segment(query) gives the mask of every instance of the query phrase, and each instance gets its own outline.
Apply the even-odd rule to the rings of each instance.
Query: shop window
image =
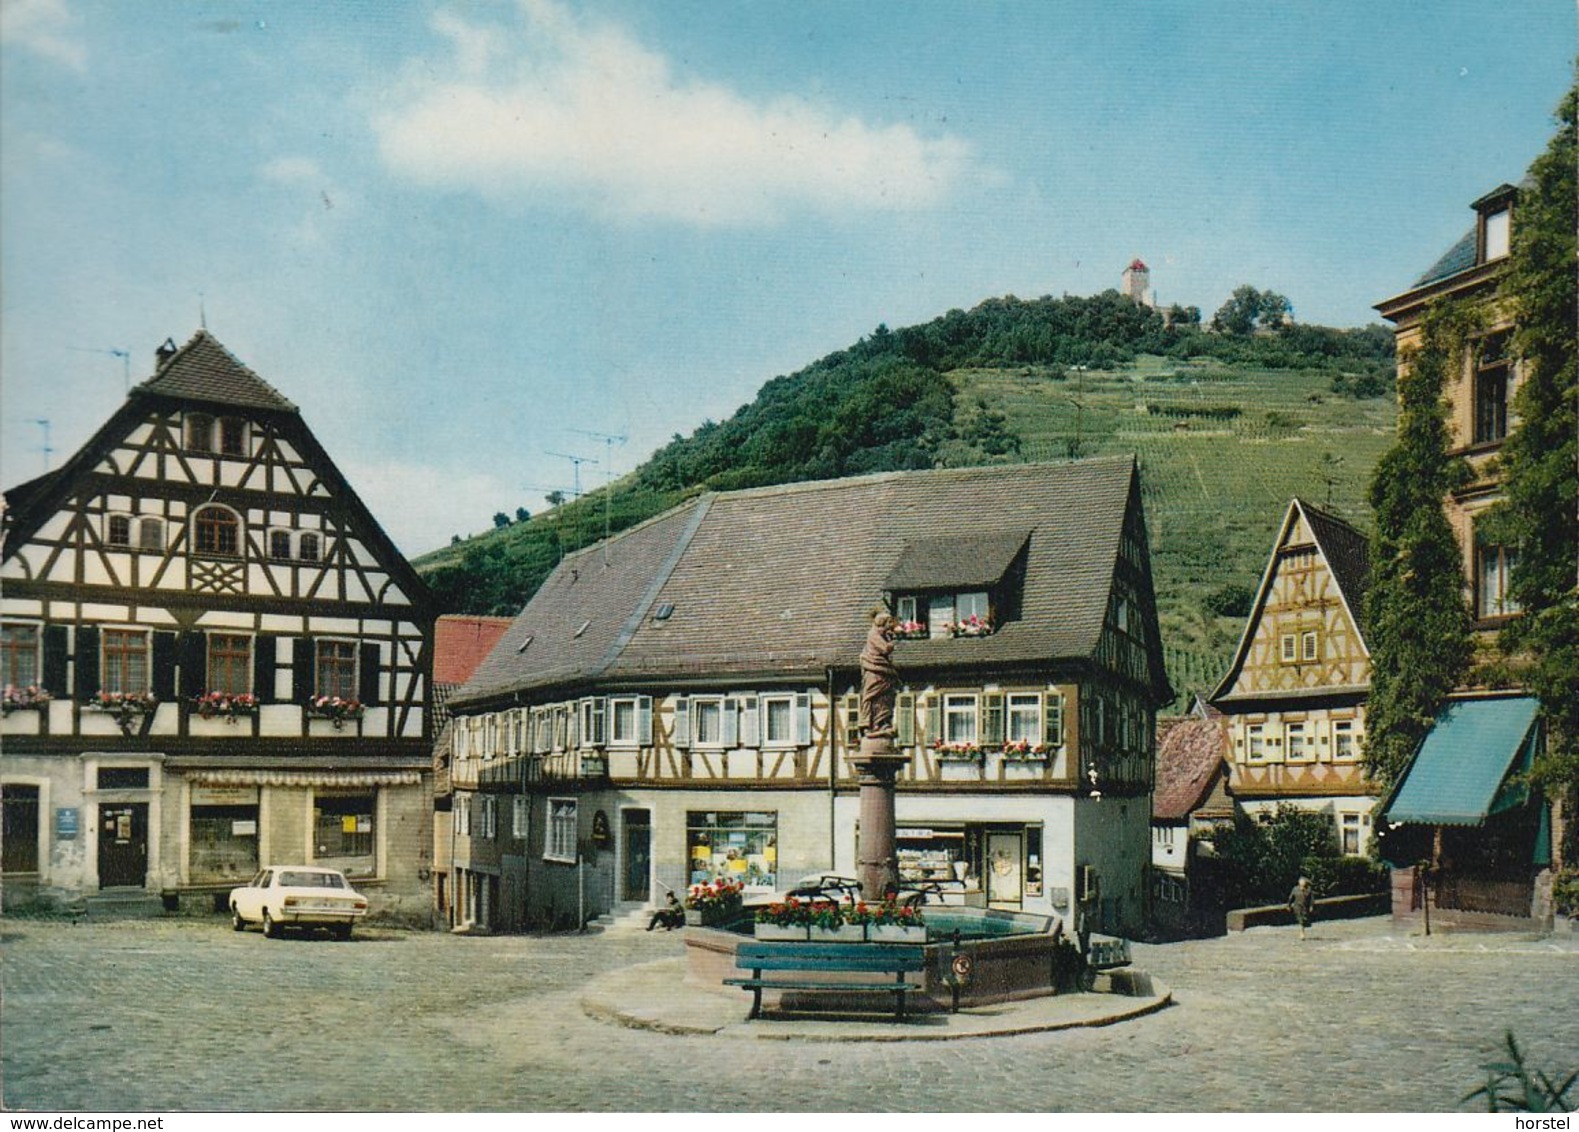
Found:
[[[0,627],[0,684],[7,688],[24,689],[38,686],[40,666],[39,657],[40,631],[36,624],[6,624]]]
[[[577,858],[577,802],[573,799],[550,799],[545,859],[566,863],[574,863]]]
[[[130,547],[132,538],[132,520],[129,515],[119,514],[111,514],[106,518],[105,540],[108,545],[120,547]]]
[[[190,871],[193,881],[243,881],[258,869],[258,805],[193,805],[190,809]]]
[[[350,871],[371,873],[374,852],[376,796],[370,793],[360,794],[319,794],[315,799],[314,819],[316,859],[323,861],[346,859],[361,859],[350,862]]]
[[[1025,893],[1029,896],[1041,896],[1043,889],[1043,831],[1041,825],[1026,826],[1025,834],[1026,869],[1025,874]]]
[[[214,417],[200,413],[188,413],[185,419],[185,449],[197,453],[208,453],[213,451]]]
[[[223,418],[219,423],[220,449],[222,455],[241,456],[246,455],[246,422],[238,418]]]
[[[1511,594],[1512,576],[1518,556],[1512,549],[1502,546],[1478,543],[1476,547],[1476,614],[1482,619],[1515,615],[1522,609]]]
[[[315,691],[316,696],[352,700],[357,699],[358,686],[357,675],[356,646],[354,642],[334,640],[317,640],[316,645]]]
[[[0,873],[37,873],[39,865],[39,787],[32,785],[6,783],[0,787]]]
[[[149,659],[150,637],[146,630],[106,629],[102,632],[100,686],[103,693],[142,694],[149,692]]]
[[[138,528],[139,537],[138,541],[139,549],[146,551],[163,551],[165,543],[163,521],[157,518],[145,517],[140,520]]]
[[[236,515],[226,507],[208,506],[198,510],[193,517],[195,553],[233,557],[240,555],[240,522]]]
[[[208,647],[207,670],[207,691],[240,695],[251,692],[252,669],[252,638],[248,635],[209,633],[207,640]]]
[[[772,891],[778,887],[777,860],[777,812],[698,812],[687,813],[688,859],[690,863],[689,884],[699,884],[719,880],[738,881],[749,890]]]

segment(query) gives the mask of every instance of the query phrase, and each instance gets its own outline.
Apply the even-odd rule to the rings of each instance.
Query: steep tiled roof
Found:
[[[820,674],[827,667],[853,667],[863,642],[869,610],[880,601],[908,547],[957,532],[987,547],[1026,546],[1021,614],[988,637],[897,642],[894,659],[902,671],[976,664],[1035,663],[1092,656],[1102,628],[1136,468],[1128,457],[1051,465],[1023,465],[902,473],[750,490],[703,497],[610,541],[566,559],[529,603],[463,693],[466,698],[597,677],[634,684],[659,679]]]
[[[905,542],[893,571],[885,581],[885,589],[896,590],[956,589],[986,588],[1001,579],[1026,542],[1030,532],[1023,530],[924,538]]]
[[[435,625],[433,680],[436,686],[462,685],[469,679],[511,624],[512,618],[462,615],[440,616]]]
[[[1153,795],[1153,818],[1165,821],[1182,821],[1198,808],[1207,796],[1224,761],[1227,739],[1222,716],[1188,718],[1164,721],[1159,724],[1155,785]]]
[[[1477,251],[1477,230],[1472,228],[1423,274],[1413,283],[1412,288],[1419,288],[1449,278],[1475,266]]]
[[[1369,581],[1369,543],[1366,536],[1343,520],[1320,510],[1300,500],[1295,500],[1299,505],[1362,634],[1364,626],[1364,603]]]
[[[188,343],[161,364],[155,376],[135,387],[132,394],[147,393],[245,408],[297,412],[297,407],[241,362],[205,330],[199,330]]]

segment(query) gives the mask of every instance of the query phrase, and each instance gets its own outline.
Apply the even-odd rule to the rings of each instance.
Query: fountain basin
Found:
[[[958,982],[958,1006],[975,1006],[1058,994],[1059,974],[1071,960],[1073,946],[1064,938],[1057,918],[991,909],[941,907],[924,910],[929,939],[924,946],[926,968],[909,978],[916,991],[907,997],[908,1008],[917,1012],[948,1011],[955,1005],[956,982],[952,976],[958,956],[968,957],[969,976]],[[747,909],[735,921],[714,928],[686,928],[687,983],[696,987],[739,993],[722,985],[724,979],[741,975],[734,962],[739,943],[752,939],[753,909]],[[764,1007],[795,1007],[795,992],[778,992],[783,1001],[775,1001],[774,992],[764,992]],[[879,1005],[892,996],[869,995]],[[859,976],[849,977],[853,987],[861,981]],[[862,946],[883,947],[881,942]]]

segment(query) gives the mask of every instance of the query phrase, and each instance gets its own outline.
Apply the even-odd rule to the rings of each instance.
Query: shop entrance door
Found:
[[[644,809],[628,809],[623,811],[624,879],[623,900],[646,902],[650,899],[650,867],[651,837],[650,812]]]
[[[990,833],[986,840],[985,878],[988,905],[1021,907],[1023,893],[1023,846],[1021,833]]]
[[[147,803],[115,803],[99,805],[98,848],[98,871],[101,888],[145,886],[147,862]]]

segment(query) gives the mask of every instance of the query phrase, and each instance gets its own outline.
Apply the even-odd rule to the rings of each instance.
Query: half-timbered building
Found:
[[[1251,813],[1268,811],[1284,803],[1330,815],[1341,852],[1352,856],[1367,853],[1376,796],[1363,771],[1364,704],[1369,691],[1369,657],[1361,624],[1369,570],[1368,539],[1349,524],[1297,498],[1288,507],[1229,670],[1209,701],[1227,718],[1229,790],[1237,805]]]
[[[565,558],[455,698],[451,771],[456,857],[498,865],[486,879],[489,927],[506,929],[640,907],[667,890],[724,877],[766,894],[817,871],[854,875],[857,856],[857,659],[875,606],[899,617],[897,744],[911,758],[897,785],[897,851],[903,881],[936,884],[950,901],[1070,915],[1082,899],[1095,927],[1132,932],[1143,923],[1156,709],[1167,697],[1136,465],[1127,459],[904,473],[704,495],[600,545]]]
[[[3,567],[5,886],[7,899],[96,899],[106,890],[206,908],[265,863],[310,861],[344,869],[382,910],[426,914],[431,850],[431,743],[426,712],[433,618],[425,588],[319,444],[294,405],[202,330],[181,348],[168,341],[158,354],[156,371],[60,469],[6,493]]]

